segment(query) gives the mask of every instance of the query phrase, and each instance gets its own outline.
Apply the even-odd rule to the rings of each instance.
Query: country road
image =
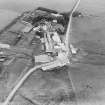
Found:
[[[51,72],[44,72],[40,70],[32,74],[27,80],[21,88],[15,98],[13,102],[13,105],[21,104],[21,105],[25,103],[27,97],[35,102],[36,99],[39,103],[44,103],[50,99],[55,100],[56,103],[58,103],[62,100],[64,100],[68,101],[67,97],[74,101],[72,97],[70,96],[69,91],[70,87],[67,71],[70,72],[75,88],[78,105],[104,105],[105,101],[105,17],[104,19],[105,13],[105,1],[95,0],[80,0],[82,1],[79,8],[77,9],[80,10],[84,15],[84,17],[77,18],[73,19],[72,30],[72,34],[71,41],[74,45],[76,47],[80,49],[80,51],[76,57],[75,55],[73,59],[74,64],[64,70],[57,71],[55,70]],[[11,0],[0,0],[0,29],[1,29],[12,21],[13,18],[15,18],[24,11],[27,10],[34,9],[38,6],[43,6],[56,9],[61,11],[65,11],[69,9],[72,5],[72,1],[66,0],[61,2],[60,0],[53,1],[45,0],[36,0],[36,2],[33,0],[17,0],[19,1]],[[2,94],[0,97],[0,101],[4,101],[5,97],[10,91],[12,86],[16,81],[21,72],[22,72],[30,61],[26,59],[20,58],[22,59],[16,59],[14,62],[4,69],[7,73],[4,78],[8,78],[8,80],[6,80],[2,78],[0,78],[0,94]],[[63,103],[60,105],[69,105],[68,103],[64,104]],[[6,84],[5,83],[4,85],[2,80],[4,80]],[[79,61],[75,61],[78,57]],[[58,3],[60,5],[55,5]],[[6,75],[9,74],[9,76]],[[67,93],[66,95],[64,94]]]

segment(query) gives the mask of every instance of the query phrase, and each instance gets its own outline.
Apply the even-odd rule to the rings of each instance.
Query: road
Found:
[[[86,54],[80,52],[78,56],[74,56],[74,60],[79,59],[79,62],[75,61],[74,62],[72,66],[64,70],[62,70],[56,71],[56,70],[49,72],[44,72],[40,70],[34,73],[30,77],[24,84],[14,99],[13,103],[16,104],[21,104],[26,102],[26,98],[32,99],[35,103],[36,101],[34,100],[38,100],[39,103],[43,103],[52,99],[53,101],[57,103],[61,102],[61,100],[65,100],[67,102],[66,105],[69,104],[67,98],[74,101],[73,98],[68,97],[69,95],[70,97],[69,79],[67,75],[67,70],[70,72],[74,85],[76,89],[76,93],[78,105],[104,105],[105,101],[105,73],[105,52],[104,48],[105,40],[105,34],[104,36],[105,30],[104,32],[105,26],[104,27],[105,21],[103,17],[104,16],[95,17],[88,16],[80,18],[74,19],[73,20],[73,29],[72,42],[75,46],[76,47],[84,51],[87,55],[84,55]],[[3,96],[0,97],[0,101],[4,101],[5,97],[10,91],[12,86],[15,82],[24,68],[28,65],[30,61],[26,59],[20,58],[22,59],[17,59],[17,60],[7,67],[3,69],[8,72],[5,76],[0,79],[0,92]],[[3,81],[5,81],[5,84],[3,84]],[[8,91],[3,91],[3,90],[7,90]],[[7,74],[9,73],[9,77]],[[25,96],[25,98],[22,97]]]

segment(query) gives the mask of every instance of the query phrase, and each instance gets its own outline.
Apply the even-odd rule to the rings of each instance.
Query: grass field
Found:
[[[49,95],[49,98],[54,96],[54,98],[59,98],[60,95],[58,94],[59,89],[64,90],[68,92],[69,84],[67,73],[67,70],[70,72],[73,80],[74,85],[76,89],[76,93],[77,97],[78,105],[104,105],[105,101],[105,46],[105,21],[104,16],[102,13],[99,17],[86,16],[82,18],[73,19],[73,27],[71,41],[75,46],[79,48],[84,50],[88,55],[88,56],[81,58],[80,57],[80,62],[79,62],[75,64],[71,67],[66,70],[47,72],[37,71],[39,72],[35,73],[28,79],[20,90],[19,94],[21,93],[29,98],[33,99],[34,100],[36,99],[41,103],[48,99],[41,97],[38,100],[36,96],[40,95],[48,97]],[[20,73],[22,72],[21,70],[25,68],[28,62],[22,59],[20,59],[15,62],[7,68],[5,69],[10,72],[10,76],[9,81],[4,87],[3,88],[2,81],[0,87],[1,92],[0,93],[5,95],[6,94],[10,91],[8,87],[13,85],[11,84],[15,83],[15,81]],[[14,18],[16,17],[18,13],[13,12],[9,11],[0,10],[0,29],[1,29],[6,25]],[[23,101],[24,104],[24,99],[17,95],[14,102],[19,102],[21,99],[20,103]],[[8,91],[6,92],[3,91],[6,86],[7,86]],[[25,8],[29,8],[31,7],[27,4]],[[10,5],[8,8],[11,10]],[[18,12],[21,11],[18,8]],[[79,56],[82,56],[81,52]],[[4,98],[0,98],[3,101]],[[55,93],[58,92],[57,94]]]

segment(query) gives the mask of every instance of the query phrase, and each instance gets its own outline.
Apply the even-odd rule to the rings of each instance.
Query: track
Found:
[[[44,64],[36,66],[30,69],[21,79],[16,85],[10,93],[6,99],[4,103],[0,104],[3,105],[9,105],[10,101],[11,101],[18,90],[30,75],[37,70],[42,68],[43,67],[47,65],[49,65],[49,62],[48,64]],[[69,21],[68,28],[67,30],[65,43],[67,50],[68,56],[70,51],[69,44],[70,44],[69,39],[70,36],[69,31],[71,32],[71,25],[72,19],[72,15],[78,6],[80,2],[80,0],[78,0],[74,6],[71,12]],[[68,72],[67,70],[69,79],[71,85],[70,88],[72,90],[72,94],[75,98],[75,104],[77,105],[77,101],[76,97],[75,93],[76,95],[75,87],[73,83],[72,78],[69,70]],[[12,26],[10,25],[15,23],[13,22],[5,28],[5,31],[8,27]]]

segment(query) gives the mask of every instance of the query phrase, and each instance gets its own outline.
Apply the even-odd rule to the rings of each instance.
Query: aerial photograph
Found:
[[[105,1],[103,0],[0,0],[0,105],[105,105]]]

